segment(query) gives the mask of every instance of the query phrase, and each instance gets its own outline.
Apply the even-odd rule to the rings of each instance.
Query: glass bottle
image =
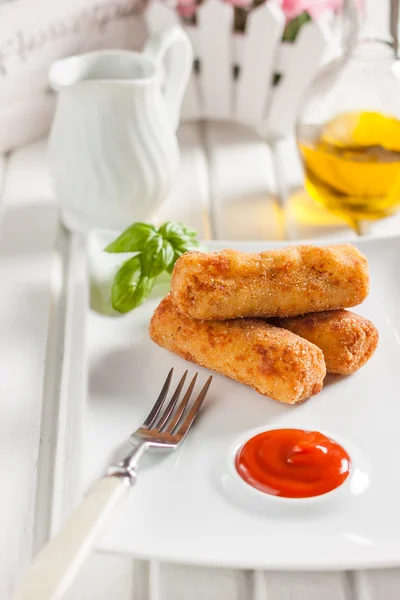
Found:
[[[304,165],[306,189],[311,196],[332,211],[347,219],[356,230],[361,219],[377,219],[390,214],[400,208],[400,67],[397,55],[397,37],[390,34],[388,16],[386,31],[380,31],[378,37],[371,36],[371,23],[363,28],[359,35],[353,36],[357,29],[355,0],[347,0],[345,7],[353,23],[347,38],[347,48],[343,56],[322,69],[310,86],[299,115],[296,130],[297,142]],[[366,24],[371,16],[367,13]],[[383,1],[380,7],[385,8]]]

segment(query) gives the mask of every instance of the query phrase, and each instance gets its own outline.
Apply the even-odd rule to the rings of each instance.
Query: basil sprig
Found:
[[[181,223],[166,222],[158,229],[150,224],[138,222],[133,224],[115,240],[104,249],[109,253],[137,253],[133,257],[124,262],[115,275],[112,285],[111,298],[113,309],[121,313],[126,313],[141,305],[151,292],[159,276],[165,272],[171,274],[176,260],[185,252],[196,249],[200,246],[196,230],[192,229]]]

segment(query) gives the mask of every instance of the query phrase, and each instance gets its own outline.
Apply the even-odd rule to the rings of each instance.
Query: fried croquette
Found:
[[[366,318],[346,310],[333,311],[310,314],[294,318],[272,319],[270,323],[288,330],[306,339],[319,347],[323,352],[328,373],[347,375],[353,373],[363,366],[373,354],[377,346],[379,334],[375,326]]]
[[[275,327],[260,319],[239,319],[224,321],[202,321],[193,319],[179,312],[173,304],[171,295],[167,295],[155,311],[150,324],[150,336],[154,342],[188,360],[218,372],[255,389],[260,393],[280,402],[292,404],[304,401],[321,390],[326,370],[322,351],[315,345],[285,329]]]
[[[359,305],[367,296],[369,289],[367,258],[351,243],[321,247],[305,245],[265,251],[258,254],[241,252],[229,249],[213,253],[187,252],[178,259],[172,272],[171,289],[173,303],[180,312],[196,319],[211,320],[221,320],[242,317],[286,317]]]

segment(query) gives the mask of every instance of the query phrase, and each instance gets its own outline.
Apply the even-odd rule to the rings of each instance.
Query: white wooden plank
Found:
[[[235,116],[238,121],[256,126],[261,122],[265,112],[272,84],[276,52],[281,40],[285,22],[284,16],[278,5],[268,3],[249,13],[246,28],[246,32],[243,38],[240,74],[235,93]]]
[[[154,0],[149,6],[145,14],[145,18],[147,25],[150,34],[158,33],[170,25],[179,23],[179,19],[175,11],[164,3],[157,0]]]
[[[205,600],[250,600],[251,596],[252,582],[250,573],[245,571],[237,570],[171,565],[162,564],[160,570],[160,598],[155,600]]]
[[[329,43],[331,36],[328,28],[317,22],[312,22],[307,24],[302,28],[296,41],[292,59],[288,65],[278,86],[273,92],[265,123],[261,128],[263,136],[273,139],[292,135],[299,103],[303,97],[305,91],[320,66],[321,60],[324,50]]]
[[[339,18],[336,18],[333,23],[329,22],[328,24],[332,38],[330,42],[326,47],[321,57],[321,65],[324,65],[340,55],[341,53],[341,45],[342,37],[340,25],[338,24]],[[279,47],[275,68],[275,72],[280,73],[285,73],[293,59],[296,60],[296,56],[297,48],[296,44],[288,42],[282,42]],[[319,21],[322,26],[325,27],[326,19]]]
[[[200,119],[203,117],[202,101],[201,95],[200,84],[198,76],[193,70],[188,83],[183,100],[181,114],[181,121],[192,121]],[[193,48],[194,58],[197,59],[199,54],[198,50],[199,44],[198,28],[191,26],[186,26],[184,28],[192,43]]]
[[[378,569],[358,572],[354,573],[354,600],[397,600],[400,596],[400,569]]]
[[[219,123],[207,123],[205,127],[206,141],[209,165],[211,209],[213,225],[213,236],[217,239],[229,240],[264,239],[281,239],[282,235],[279,210],[275,201],[275,185],[273,164],[269,147],[251,130],[239,125]]]
[[[184,96],[181,111],[181,122],[190,121],[195,121],[201,118],[203,113],[202,108],[200,90],[198,76],[192,72],[190,76]]]
[[[296,51],[296,45],[292,43],[286,42],[282,42],[279,46],[276,59],[275,70],[278,73],[284,73],[288,68],[293,58],[293,56]]]
[[[150,567],[152,563],[150,563],[147,561],[137,559],[133,561],[133,578],[132,595],[130,600],[151,600],[150,595]]]
[[[86,256],[85,239],[81,234],[65,235],[64,262],[64,305],[60,312],[62,317],[59,326],[59,343],[55,351],[55,361],[62,357],[60,372],[53,363],[52,368],[58,375],[53,379],[57,389],[43,398],[46,407],[46,400],[52,402],[53,414],[49,416],[48,431],[52,426],[53,439],[49,440],[53,458],[51,472],[46,471],[41,473],[42,479],[47,477],[50,503],[42,501],[43,507],[48,509],[49,533],[53,534],[60,526],[81,497],[81,422],[85,408],[86,386],[84,328],[84,319],[87,302]],[[142,582],[147,572],[146,566],[140,560],[136,565],[129,557],[100,554],[95,553],[90,558],[67,593],[65,600],[88,600],[94,598],[101,600],[112,598],[116,600],[145,600],[146,583]]]
[[[264,589],[266,593],[263,599],[259,597],[253,600],[345,600],[351,600],[349,583],[345,573],[307,572],[300,573],[292,572],[279,573],[275,572],[266,572],[264,575],[265,581],[265,585]]]
[[[242,65],[246,36],[241,33],[233,33],[232,50],[232,61],[235,66],[241,67]]]
[[[57,227],[57,208],[51,197],[45,171],[44,144],[36,144],[15,153],[10,157],[3,187],[3,199],[1,205],[0,251],[0,275],[2,283],[2,293],[0,299],[0,390],[3,400],[0,407],[0,419],[4,431],[0,439],[0,478],[13,484],[4,487],[0,517],[2,569],[0,575],[0,597],[9,598],[19,578],[30,562],[33,544],[33,535],[41,419],[41,410],[47,341],[47,333],[52,291],[53,248]]]
[[[163,593],[164,591],[161,586],[161,565],[159,561],[153,560],[149,562],[148,578],[149,586],[148,590],[149,592],[148,596],[148,600],[162,600]]]
[[[190,25],[186,25],[188,26],[184,26],[184,28],[190,39],[193,47],[193,52],[195,57],[197,58],[199,54],[199,46],[200,42],[199,37],[199,32],[198,27]]]
[[[253,572],[253,583],[252,600],[267,600],[267,594],[266,579],[264,571],[257,570]]]
[[[39,140],[39,141],[24,147],[13,153],[9,159],[5,182],[4,197],[6,197],[8,205],[14,207],[17,205],[30,205],[34,213],[39,211],[35,208],[39,200],[41,205],[52,206],[49,212],[54,212],[55,208],[53,194],[50,185],[47,169],[47,140]],[[37,217],[38,222],[42,220],[42,214]]]
[[[232,121],[237,121],[236,115],[237,93],[238,87],[240,83],[240,78],[242,71],[242,64],[244,45],[245,37],[244,33],[235,33],[235,31],[232,35],[231,49],[232,63],[232,73],[231,77],[233,77],[232,86]]]
[[[233,61],[232,56],[232,39],[233,7],[218,0],[209,0],[200,7],[197,13],[198,17],[199,37],[200,69],[199,77],[203,102],[203,108],[204,118],[213,119],[230,119],[232,112],[232,89],[233,85],[232,70]]]
[[[51,504],[48,510],[48,516],[50,533],[54,534],[80,499],[82,494],[81,477],[81,423],[85,408],[86,386],[84,327],[85,310],[87,305],[86,250],[84,237],[79,234],[66,235],[66,244],[64,272],[65,288],[64,292],[65,304],[60,325],[59,344],[55,354],[62,357],[62,367],[56,381],[59,394],[54,392],[50,399],[53,404],[53,438],[51,445],[53,453],[52,473],[47,473]],[[100,554],[94,552],[67,593],[65,600],[88,600],[94,598],[101,600],[112,597],[116,600],[146,599],[145,595],[137,596],[135,590],[142,592],[146,589],[143,585],[141,571],[147,572],[142,562],[138,561],[138,569],[129,557]]]
[[[58,354],[62,356],[61,368],[58,374],[58,393],[53,396],[54,412],[53,471],[51,479],[52,492],[51,497],[51,508],[49,512],[49,524],[50,536],[54,535],[80,500],[82,495],[81,482],[81,427],[85,406],[84,402],[87,391],[85,363],[85,341],[84,337],[87,284],[86,273],[86,242],[83,234],[66,234],[64,253],[63,279],[64,283],[63,295],[64,301],[62,322],[59,328],[59,341]],[[96,582],[97,588],[103,590],[106,584],[100,575],[92,582],[93,574],[96,570],[96,557],[92,557],[72,587],[67,593],[65,600],[83,600],[88,597],[88,592]],[[121,576],[120,570],[116,568],[112,560],[108,575],[110,580],[114,581],[118,580],[117,574],[113,576],[114,569]],[[120,600],[128,600],[129,595],[122,596]],[[100,594],[93,596],[101,598]]]
[[[84,332],[87,288],[86,281],[86,240],[82,234],[71,234],[69,237],[68,254],[66,258],[65,281],[65,298],[64,333],[60,350],[63,357],[58,403],[56,417],[56,438],[54,446],[54,465],[53,502],[51,518],[51,536],[58,530],[80,498],[81,493],[80,470],[81,458],[80,454],[81,424],[87,391],[85,364],[85,343]]]
[[[17,148],[22,147],[33,140],[44,135],[48,131],[55,106],[55,98],[48,90],[35,92],[30,96],[23,91],[20,92],[22,98],[2,101],[2,105],[0,111],[0,151],[11,151]],[[33,75],[30,74],[22,75],[22,79],[27,79]],[[38,72],[38,79],[42,75]]]
[[[329,11],[326,11],[319,19],[319,23],[329,36],[329,42],[320,58],[321,58],[321,65],[325,64],[341,54],[342,30],[340,22],[343,15],[341,14],[336,17]],[[296,43],[286,42],[282,42],[279,47],[275,69],[279,73],[285,73],[289,67],[292,60],[296,60],[297,47]]]
[[[66,268],[65,259],[69,238],[67,232],[59,226],[56,238],[53,260],[52,273],[52,289],[48,327],[41,416],[39,454],[37,464],[37,483],[35,509],[33,549],[33,555],[40,551],[51,535],[51,520],[53,501],[53,492],[55,465],[54,455],[55,443],[57,436],[57,423],[58,403],[63,357],[62,347],[64,331],[65,311],[65,303],[64,284]]]
[[[130,557],[126,556],[113,555],[100,553],[95,553],[89,559],[68,592],[66,600],[147,600],[147,594],[140,597],[134,595],[135,586],[134,575],[134,562]]]
[[[355,234],[344,220],[329,211],[310,197],[304,189],[304,179],[302,166],[294,138],[290,137],[274,143],[273,150],[278,190],[283,210],[285,233],[286,239],[337,238],[355,237]]]
[[[3,192],[3,186],[5,178],[5,176],[6,166],[8,162],[8,158],[3,155],[0,155],[0,203],[2,198]]]
[[[178,133],[181,155],[181,165],[176,183],[170,196],[159,210],[157,214],[157,220],[160,224],[166,220],[174,220],[187,223],[198,230],[200,236],[206,239],[210,239],[208,168],[202,142],[201,125],[187,123],[180,126]]]
[[[349,581],[351,586],[352,594],[354,600],[372,600],[372,591],[368,579],[366,579],[364,572],[360,571],[356,571],[348,573]]]

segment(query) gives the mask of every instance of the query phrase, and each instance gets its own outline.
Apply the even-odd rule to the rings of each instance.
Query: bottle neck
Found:
[[[373,62],[377,64],[384,62],[392,63],[396,56],[393,41],[389,41],[373,38],[359,38],[352,48],[351,53],[352,58],[356,60],[363,61]]]
[[[398,4],[399,0],[367,0],[363,0],[364,7],[358,35],[359,39],[377,39],[392,44],[397,44]],[[354,6],[361,3],[357,0],[344,0],[348,3],[353,3]]]
[[[343,0],[343,35],[342,39],[344,56],[354,56],[358,55],[373,59],[373,51],[376,47],[377,57],[384,56],[396,57],[398,50],[398,38],[399,0],[354,0]]]

